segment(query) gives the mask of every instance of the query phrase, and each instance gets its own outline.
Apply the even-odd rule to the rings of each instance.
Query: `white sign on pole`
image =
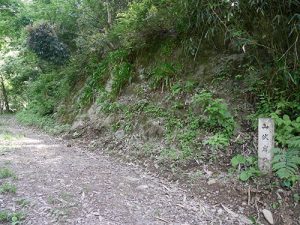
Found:
[[[272,161],[273,155],[272,150],[274,147],[274,137],[275,131],[274,120],[270,118],[261,118],[259,119],[258,130],[258,165],[260,170],[263,174],[267,174],[272,172]]]

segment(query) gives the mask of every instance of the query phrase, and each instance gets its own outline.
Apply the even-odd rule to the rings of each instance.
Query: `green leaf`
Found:
[[[284,121],[291,122],[291,121],[288,115],[284,115],[283,118]]]
[[[280,179],[287,179],[294,174],[287,168],[283,168],[279,169],[276,173],[277,175]]]
[[[248,158],[247,156],[246,161],[248,165],[252,165],[256,162],[256,158],[251,156],[249,157]]]
[[[277,162],[279,163],[274,163],[272,168],[273,168],[274,171],[281,169],[281,168],[286,167],[286,162]]]
[[[239,164],[245,164],[246,162],[246,160],[244,156],[239,154],[240,155],[237,155],[231,159],[231,165],[236,168]]]
[[[243,171],[242,173],[241,171],[240,177],[239,175],[240,180],[245,181],[249,180],[250,176],[251,178],[251,173],[250,173],[247,171]]]

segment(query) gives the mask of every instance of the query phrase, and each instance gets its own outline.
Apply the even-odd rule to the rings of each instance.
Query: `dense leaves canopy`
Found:
[[[61,42],[59,40],[54,29],[51,25],[47,23],[43,23],[36,26],[37,27],[32,27],[28,28],[29,32],[28,39],[28,45],[31,50],[37,54],[40,58],[53,62],[57,64],[63,64],[69,57],[69,52],[66,46]]]

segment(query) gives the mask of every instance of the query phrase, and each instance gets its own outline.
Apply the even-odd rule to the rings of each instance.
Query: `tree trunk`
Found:
[[[109,1],[110,0],[106,0],[107,14],[107,19],[108,27],[110,28],[112,24],[112,18],[111,7]]]
[[[4,80],[2,76],[1,77],[1,81],[2,93],[4,104],[5,109],[3,110],[6,112],[10,112],[9,104],[8,99],[7,92],[4,84]]]

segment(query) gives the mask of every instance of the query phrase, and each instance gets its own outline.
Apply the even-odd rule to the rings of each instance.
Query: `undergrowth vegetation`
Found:
[[[0,222],[6,223],[8,222],[12,225],[16,225],[21,224],[21,221],[24,220],[25,216],[24,214],[19,212],[13,213],[12,213],[5,211],[0,211]]]
[[[0,212],[0,221],[3,225],[4,224],[10,223],[12,225],[16,225],[21,224],[22,220],[26,219],[25,218],[25,214],[23,212],[19,212],[15,210],[13,211],[15,212],[11,212],[1,209]],[[13,184],[9,182],[3,182],[0,186],[0,194],[3,195],[8,195],[15,194],[17,190],[16,186]],[[17,178],[13,171],[11,169],[5,168],[0,168],[0,183],[2,180],[6,180],[12,177],[14,179],[16,179]]]
[[[257,161],[250,158],[255,151],[249,147],[249,151],[238,151],[236,145],[243,146],[246,141],[241,138],[243,132],[254,132],[259,117],[273,117],[276,125],[276,147],[273,168],[278,177],[292,186],[299,178],[299,147],[295,142],[300,135],[299,90],[300,84],[299,49],[300,5],[298,0],[290,0],[281,2],[253,0],[229,1],[205,0],[145,0],[107,1],[97,0],[81,1],[73,0],[35,1],[28,3],[7,0],[0,3],[0,57],[1,77],[0,111],[19,110],[18,119],[23,123],[40,127],[52,132],[58,133],[68,128],[68,125],[58,125],[57,121],[71,124],[79,114],[84,114],[96,101],[104,114],[119,114],[123,117],[112,125],[113,132],[123,128],[127,133],[134,132],[134,121],[142,115],[161,122],[163,137],[167,144],[166,148],[160,155],[162,159],[170,157],[176,160],[183,160],[188,163],[194,160],[206,160],[204,152],[216,161],[219,155],[226,152],[233,158],[232,165],[243,181],[253,178],[257,175]],[[125,104],[117,101],[126,91],[134,92],[139,100]],[[232,56],[233,63],[219,61],[213,55]],[[140,89],[136,91],[130,88],[133,83],[139,84]],[[211,65],[204,68],[198,65]]]

